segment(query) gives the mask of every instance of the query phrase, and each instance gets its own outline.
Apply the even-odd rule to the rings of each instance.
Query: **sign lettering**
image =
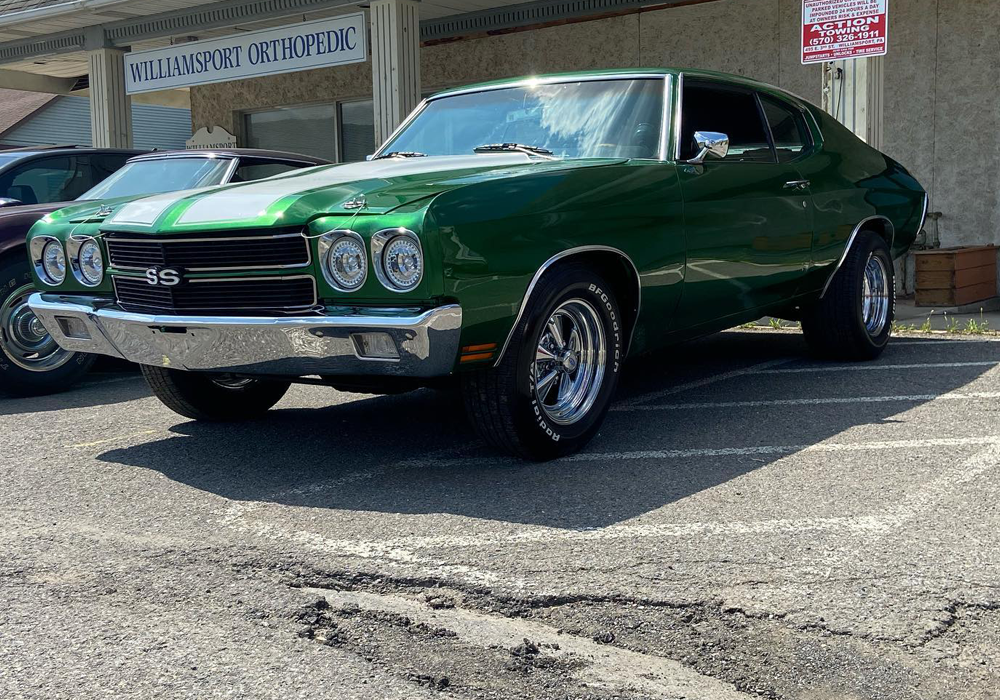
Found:
[[[802,63],[807,64],[884,55],[887,51],[888,0],[803,0],[802,19]]]
[[[334,18],[308,22],[217,39],[192,42],[159,49],[133,52],[125,55],[126,92],[130,94],[213,83],[350,63],[367,61],[367,37],[364,12]]]

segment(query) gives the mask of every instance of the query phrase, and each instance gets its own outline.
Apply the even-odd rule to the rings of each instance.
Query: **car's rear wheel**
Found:
[[[490,445],[523,458],[535,460],[553,459],[580,449],[598,432],[616,389],[624,345],[623,327],[617,302],[609,284],[590,269],[579,265],[567,265],[548,274],[538,285],[527,309],[514,331],[505,355],[497,366],[463,375],[463,393],[467,413],[480,436]]]
[[[804,336],[811,349],[818,355],[829,358],[854,361],[875,359],[883,352],[890,338],[894,316],[894,269],[888,245],[882,237],[873,232],[863,230],[858,237],[831,283],[824,297],[813,305],[803,310],[802,325]]]
[[[239,377],[223,374],[198,373],[151,366],[141,365],[142,374],[156,397],[166,406],[180,415],[197,420],[214,421],[235,421],[259,417],[276,404],[288,390],[291,382]]]
[[[57,345],[28,306],[28,297],[35,291],[27,262],[7,264],[0,269],[0,390],[11,394],[25,396],[53,393],[69,388],[89,370],[95,359],[94,355],[65,351]]]

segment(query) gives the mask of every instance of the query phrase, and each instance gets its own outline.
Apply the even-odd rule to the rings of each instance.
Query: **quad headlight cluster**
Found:
[[[422,278],[424,267],[422,247],[418,238],[412,231],[400,228],[378,231],[371,239],[371,265],[379,282],[390,291],[405,292],[414,289]],[[367,277],[369,264],[363,239],[355,232],[348,230],[335,230],[319,237],[319,255],[323,274],[327,282],[338,291],[351,292],[361,289]]]
[[[30,254],[38,277],[47,285],[56,286],[65,282],[68,267],[77,281],[86,286],[97,286],[103,281],[105,269],[102,250],[95,238],[71,238],[66,245],[56,238],[45,236],[33,238],[30,244]]]

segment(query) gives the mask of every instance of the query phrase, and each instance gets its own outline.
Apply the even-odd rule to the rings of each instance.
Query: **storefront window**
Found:
[[[279,150],[310,155],[335,161],[337,156],[336,104],[318,104],[283,108],[245,114],[245,138],[247,147]]]
[[[373,103],[370,99],[352,102],[345,102],[340,104],[341,116],[341,145],[340,160],[344,162],[362,161],[376,150],[374,139],[374,120]]]

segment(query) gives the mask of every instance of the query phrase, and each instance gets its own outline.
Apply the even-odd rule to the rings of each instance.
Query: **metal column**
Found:
[[[372,63],[375,128],[375,143],[380,146],[420,101],[419,6],[415,0],[374,0],[371,4]]]
[[[830,62],[823,65],[823,108],[859,137],[875,148],[881,148],[883,137],[883,109],[884,61],[883,57],[868,58]]]
[[[124,51],[108,48],[92,49],[88,54],[92,141],[93,147],[112,148],[131,148],[133,144],[131,101],[125,90]]]

